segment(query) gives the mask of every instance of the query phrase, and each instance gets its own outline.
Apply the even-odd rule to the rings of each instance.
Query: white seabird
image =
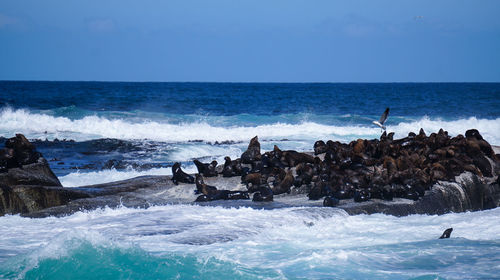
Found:
[[[386,108],[386,109],[379,120],[380,121],[373,121],[372,123],[380,127],[381,129],[386,130],[386,126],[385,128],[384,123],[385,122],[388,116],[389,112],[389,108]]]

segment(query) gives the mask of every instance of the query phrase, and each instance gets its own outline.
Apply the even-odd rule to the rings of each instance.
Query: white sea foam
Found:
[[[274,139],[305,140],[312,141],[320,139],[326,140],[328,139],[344,141],[350,141],[359,138],[378,138],[380,134],[380,129],[370,125],[365,126],[348,124],[344,125],[329,125],[307,121],[295,124],[285,123],[276,123],[251,126],[215,126],[205,122],[193,122],[181,124],[171,124],[167,122],[153,121],[145,119],[140,121],[136,119],[112,119],[96,116],[89,116],[79,119],[72,120],[65,117],[56,117],[44,114],[34,113],[22,109],[14,110],[7,108],[0,112],[0,134],[4,136],[10,136],[16,133],[23,133],[30,138],[46,138],[73,139],[79,141],[101,138],[132,139],[138,140],[145,139],[168,142],[184,142],[192,140],[200,140],[212,142],[219,141],[247,141],[257,134],[260,139],[267,140]],[[423,117],[418,120],[400,123],[396,125],[387,124],[387,131],[394,131],[397,137],[404,137],[410,132],[417,132],[422,127],[427,133],[436,132],[441,128],[445,129],[452,135],[463,134],[468,129],[477,128],[486,140],[495,145],[500,145],[500,118],[494,119],[478,119],[474,117],[450,121]]]
[[[289,208],[270,210],[258,210],[247,208],[204,207],[193,205],[168,205],[141,209],[120,208],[116,209],[103,209],[87,212],[79,212],[71,216],[59,218],[31,219],[14,216],[0,217],[0,252],[9,252],[13,255],[30,252],[30,259],[56,258],[66,255],[66,250],[73,249],[65,243],[74,239],[100,246],[137,246],[154,255],[195,254],[202,262],[212,258],[251,268],[270,269],[297,276],[325,270],[330,277],[342,267],[349,271],[356,271],[360,266],[373,273],[377,270],[409,270],[411,275],[413,267],[418,266],[421,274],[441,267],[440,275],[467,276],[472,265],[480,270],[494,272],[492,266],[498,258],[498,245],[473,249],[481,243],[466,243],[470,241],[498,242],[500,208],[479,212],[455,213],[439,216],[415,215],[400,218],[381,214],[350,216],[335,208]],[[448,227],[453,227],[452,239],[439,241],[437,237]],[[432,263],[428,265],[423,264],[424,259]],[[470,264],[462,260],[471,258]],[[479,252],[489,257],[485,259]],[[458,265],[453,264],[460,259]]]

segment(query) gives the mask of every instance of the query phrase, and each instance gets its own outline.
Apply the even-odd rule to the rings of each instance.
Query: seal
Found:
[[[218,176],[217,170],[216,169],[217,165],[217,161],[213,160],[210,164],[206,163],[203,163],[196,159],[193,161],[196,166],[198,170],[198,173],[201,174],[206,177],[214,177]]]
[[[263,182],[263,178],[261,174],[262,173],[252,173],[245,175],[242,179],[242,184],[245,184],[250,192],[254,192],[258,190],[258,188]]]
[[[314,182],[312,187],[307,196],[308,196],[309,200],[318,200],[326,195],[328,187],[326,182],[325,182],[321,180],[320,181]]]
[[[258,136],[255,136],[255,137],[251,139],[246,151],[242,153],[241,158],[241,162],[245,164],[251,164],[255,161],[259,161],[261,159],[260,144],[258,140]]]
[[[295,180],[294,185],[295,187],[299,187],[304,184],[306,185],[310,184],[314,175],[314,171],[312,167],[310,165],[303,163],[301,163],[296,166],[296,170],[297,176]]]
[[[176,162],[172,167],[172,179],[171,179],[175,185],[178,185],[179,181],[181,183],[186,183],[191,184],[195,183],[195,178],[192,176],[184,172],[181,168],[181,164],[178,162]]]
[[[320,140],[315,142],[313,147],[314,149],[314,154],[317,155],[321,154],[326,153],[327,149],[328,149],[326,143],[324,141]]]
[[[217,200],[226,200],[245,199],[249,199],[248,192],[244,191],[239,191],[219,190],[214,186],[210,186],[204,183],[202,175],[196,173],[196,189],[195,193],[201,194],[203,195],[198,196],[195,202],[203,202]]]
[[[235,160],[230,160],[232,159],[228,156],[227,155],[224,159],[225,161],[222,173],[224,177],[242,176],[243,171],[240,160],[239,159]]]
[[[440,239],[450,238],[450,236],[453,230],[453,228],[448,228],[448,230],[447,228],[439,238]]]
[[[273,193],[271,189],[267,186],[261,186],[263,187],[259,187],[258,191],[254,193],[252,201],[257,202],[269,202],[273,201]]]
[[[283,180],[280,181],[278,185],[274,186],[272,189],[273,194],[277,195],[285,193],[290,193],[290,189],[294,182],[294,178],[291,170],[288,170]]]
[[[211,197],[215,195],[217,191],[217,188],[213,186],[210,186],[204,183],[204,181],[202,175],[198,174],[196,174],[196,182],[195,180],[196,188],[196,193],[201,193],[208,197]]]
[[[280,161],[283,166],[288,167],[294,167],[300,163],[314,163],[314,157],[311,155],[304,153],[299,152],[292,150],[288,150],[284,151],[280,150],[278,146],[274,145],[274,147],[273,152],[275,157],[279,158]]]
[[[323,206],[328,207],[335,207],[339,204],[340,200],[332,196],[326,196],[323,202]]]
[[[370,193],[363,189],[364,190],[356,190],[354,194],[354,201],[357,202],[361,202],[368,201],[370,198]]]

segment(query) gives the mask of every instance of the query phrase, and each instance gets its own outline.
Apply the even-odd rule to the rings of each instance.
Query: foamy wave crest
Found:
[[[491,144],[500,145],[500,118],[490,120],[488,119],[478,119],[473,117],[451,121],[446,121],[438,119],[437,120],[433,120],[426,116],[416,121],[407,123],[407,121],[394,126],[388,126],[386,130],[395,132],[395,138],[401,138],[407,136],[409,132],[413,132],[417,133],[421,127],[428,134],[433,132],[437,132],[442,128],[447,131],[451,136],[455,136],[459,134],[465,134],[466,130],[474,128],[478,130],[485,139]]]
[[[154,141],[175,142],[186,142],[192,140],[200,140],[209,142],[222,141],[241,141],[246,142],[257,134],[261,140],[278,140],[282,139],[295,140],[305,140],[311,142],[321,139],[325,140],[329,139],[347,142],[360,138],[378,138],[380,134],[380,129],[372,125],[346,123],[346,125],[329,125],[307,121],[293,124],[289,123],[277,123],[256,125],[224,126],[215,126],[206,122],[192,122],[180,124],[170,124],[166,118],[164,122],[145,119],[112,119],[96,116],[89,116],[74,120],[64,117],[56,117],[44,114],[34,113],[24,110],[14,110],[7,108],[0,112],[0,135],[9,137],[15,133],[24,133],[29,138],[46,138],[73,139],[79,141],[102,138],[111,138],[131,140],[149,139]],[[390,120],[387,124],[388,132],[394,131],[397,138],[404,137],[410,132],[417,132],[422,127],[427,133],[436,132],[441,128],[445,129],[453,136],[460,134],[464,134],[466,130],[473,128],[478,129],[485,139],[491,143],[496,145],[500,144],[500,118],[494,119],[478,119],[474,117],[450,121],[422,117],[421,119],[391,125]]]
[[[43,114],[32,113],[26,110],[14,110],[7,108],[0,113],[0,132],[5,135],[10,135],[21,132],[25,134],[30,138],[66,138],[81,141],[99,138],[134,139],[149,139],[157,141],[182,142],[191,140],[216,141],[247,141],[256,135],[264,139],[279,139],[286,138],[291,139],[330,138],[334,135],[341,136],[357,135],[366,137],[377,133],[378,129],[356,126],[331,126],[310,122],[295,124],[280,123],[252,126],[219,127],[203,122],[197,122],[181,124],[172,124],[146,120],[142,122],[132,122],[121,119],[111,119],[95,116],[88,116],[81,119],[74,120],[64,117],[55,117]]]

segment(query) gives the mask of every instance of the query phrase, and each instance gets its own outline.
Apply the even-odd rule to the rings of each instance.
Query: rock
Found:
[[[9,148],[2,148],[4,149],[0,149],[0,172],[7,172],[8,169],[13,168],[19,167],[21,166],[17,161],[14,154],[14,150]]]
[[[0,174],[0,185],[8,186],[12,187],[18,185],[28,185],[51,186],[62,187],[61,183],[52,171],[49,166],[46,160],[41,156],[36,163],[34,163],[22,166],[22,168],[13,168],[6,170],[8,171]]]
[[[440,215],[451,212],[477,211],[494,208],[500,206],[500,187],[497,183],[491,184],[483,184],[477,176],[470,173],[464,173],[457,177],[457,182],[440,182],[433,185],[430,191],[417,201],[399,202],[400,203],[372,201],[365,204],[355,205],[338,206],[351,215],[381,213],[397,216],[404,216],[414,214]]]
[[[20,213],[27,213],[49,207],[57,206],[66,203],[70,200],[85,197],[78,191],[63,189],[60,182],[50,168],[48,162],[36,151],[35,146],[31,143],[21,134],[16,134],[16,137],[11,138],[6,141],[6,148],[0,150],[0,215]]]
[[[491,146],[477,133],[467,133],[468,138],[461,135],[450,138],[445,130],[441,130],[427,137],[424,132],[401,139],[393,140],[393,134],[385,135],[379,140],[359,140],[346,144],[330,141],[326,143],[327,148],[323,160],[310,154],[293,151],[282,151],[276,146],[274,150],[261,155],[257,137],[253,139],[245,153],[254,173],[249,173],[248,165],[243,165],[247,171],[242,172],[242,181],[247,184],[248,190],[254,193],[253,201],[275,201],[274,203],[258,204],[254,207],[274,208],[279,207],[313,205],[336,205],[351,214],[370,213],[383,213],[400,216],[412,214],[443,214],[452,211],[458,212],[493,208],[500,205],[499,166],[490,150]],[[220,190],[201,181],[197,182],[198,192],[202,195],[197,198],[183,186],[176,186],[168,180],[146,177],[122,182],[77,188],[80,193],[89,196],[63,202],[68,204],[35,211],[32,216],[42,216],[51,213],[63,213],[107,205],[111,207],[120,203],[134,207],[146,207],[150,205],[177,202],[168,196],[185,192],[189,194],[187,201],[213,201],[210,205],[250,206],[244,202],[217,202],[213,200],[248,199],[248,192],[239,191],[239,178],[215,176],[206,181],[226,189]],[[227,157],[225,167],[220,166],[222,174],[233,175],[233,162]],[[4,153],[4,163],[13,157],[13,148],[5,148]],[[22,168],[8,168],[3,174],[16,170],[23,170],[31,165],[23,165]],[[314,201],[326,196],[324,201]],[[301,187],[291,189],[292,184]],[[284,165],[290,166],[285,173]],[[294,199],[289,199],[288,190]],[[305,196],[307,192],[310,201]],[[235,160],[241,165],[242,161]]]
[[[90,197],[90,195],[77,189],[55,187],[51,186],[29,185],[22,185],[12,186],[0,185],[0,215],[8,214],[29,213],[41,210],[47,208],[66,204],[70,201]]]

